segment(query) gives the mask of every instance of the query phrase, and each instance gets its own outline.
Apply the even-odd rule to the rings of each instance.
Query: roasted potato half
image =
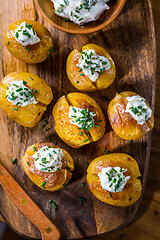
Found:
[[[50,54],[53,50],[53,45],[51,35],[45,26],[33,20],[24,19],[15,22],[10,25],[9,25],[8,29],[5,34],[4,39],[5,46],[6,46],[9,52],[19,60],[26,63],[39,63],[45,60]],[[28,35],[28,44],[29,42],[30,44],[23,46],[21,42],[17,41],[15,37],[16,31],[17,33],[17,37],[21,38],[20,37],[20,30],[16,30],[24,21],[30,28],[34,33],[38,37],[40,41],[36,42],[34,38],[32,42],[30,40],[32,39],[31,32],[27,32],[27,28],[21,30],[24,32],[25,39],[26,39]],[[33,41],[35,41],[34,45]],[[24,43],[25,45],[25,40]]]
[[[35,126],[37,122],[39,122],[44,112],[47,108],[47,105],[52,101],[53,97],[52,91],[51,89],[44,79],[41,78],[37,75],[25,72],[15,72],[7,75],[3,78],[0,84],[0,106],[4,112],[9,118],[23,126],[27,127],[31,127]],[[20,103],[18,100],[21,95],[17,95],[19,92],[23,97],[26,93],[26,92],[31,94],[33,100],[34,98],[35,102],[36,103],[30,102],[25,106],[21,106],[22,102]],[[15,86],[14,93],[10,92],[10,97],[7,93],[12,86]],[[25,85],[25,89],[28,91],[23,91],[21,87],[18,87],[17,83]],[[24,103],[27,103],[27,95],[24,99]]]
[[[141,181],[137,178],[141,176],[138,165],[135,159],[126,154],[120,153],[114,153],[112,154],[104,155],[97,158],[92,161],[89,166],[87,170],[87,180],[88,186],[91,191],[94,195],[97,198],[101,201],[107,203],[111,205],[119,206],[123,206],[123,207],[131,205],[135,203],[139,198],[141,194]],[[125,172],[123,172],[124,176],[129,178],[124,187],[122,191],[115,190],[118,192],[111,192],[105,188],[104,184],[102,189],[102,183],[100,179],[99,174],[104,170],[102,169],[112,168],[115,170],[116,167],[118,167],[121,169],[125,169]],[[115,182],[114,177],[109,179],[109,187],[114,187]],[[109,178],[108,173],[107,172],[104,176],[104,181],[108,178]],[[112,181],[114,182],[113,184]]]
[[[154,127],[154,118],[153,113],[149,105],[145,99],[143,97],[143,101],[139,100],[135,102],[131,101],[130,104],[130,110],[131,111],[127,110],[129,102],[127,99],[136,98],[134,97],[142,98],[138,94],[130,91],[126,91],[116,95],[111,101],[109,104],[108,109],[108,114],[111,125],[114,131],[122,138],[128,140],[133,140],[141,138]],[[150,115],[148,115],[148,112],[150,112]],[[142,119],[145,118],[147,119]]]
[[[96,101],[87,95],[80,93],[75,92],[67,95],[68,96],[63,96],[58,100],[53,109],[53,115],[54,119],[55,129],[60,138],[66,143],[70,146],[76,148],[82,147],[82,146],[98,140],[104,136],[106,123],[104,115],[100,107]],[[88,125],[85,129],[84,127],[84,123],[85,125],[88,120],[87,116],[85,122],[83,122],[83,116],[79,118],[79,119],[81,123],[80,125],[76,125],[71,123],[71,118],[69,117],[69,113],[71,109],[76,109],[79,108],[84,111],[87,112],[92,112],[96,115],[92,118],[94,122],[94,126],[88,128]],[[87,115],[84,115],[84,119],[85,117]]]
[[[79,60],[81,57],[81,53],[77,50],[73,50],[68,57],[66,69],[68,77],[71,82],[76,89],[83,91],[90,91],[101,90],[106,88],[110,86],[113,82],[115,78],[116,74],[116,70],[115,65],[111,57],[107,51],[103,48],[95,44],[88,44],[82,47],[82,53],[85,51],[94,50],[97,55],[106,57],[107,58],[110,64],[110,68],[108,70],[104,70],[97,75],[99,75],[96,81],[92,81],[89,77],[89,76],[84,74],[82,69],[80,67],[76,66],[78,64]],[[86,60],[89,62],[91,60],[89,56]],[[86,64],[85,68],[90,65]],[[95,71],[93,67],[93,71]]]
[[[72,158],[65,150],[61,149],[61,150],[63,154],[62,161],[61,159],[62,165],[60,169],[59,167],[57,171],[51,172],[40,170],[36,167],[36,163],[37,159],[34,158],[34,156],[35,152],[43,148],[44,147],[51,149],[60,149],[60,148],[52,143],[47,142],[45,143],[37,143],[27,148],[27,149],[24,156],[23,156],[21,161],[24,171],[34,184],[43,189],[49,191],[56,191],[63,188],[70,180],[72,176],[72,172],[74,169],[74,162]],[[42,166],[44,162],[45,161],[42,161]],[[48,154],[47,151],[46,154]]]

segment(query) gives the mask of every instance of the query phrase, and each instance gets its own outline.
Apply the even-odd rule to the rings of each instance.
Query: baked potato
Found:
[[[136,93],[130,91],[126,91],[116,95],[111,101],[109,104],[108,109],[108,114],[111,125],[113,129],[121,138],[129,140],[133,140],[141,138],[154,127],[154,118],[153,113],[147,101]]]
[[[35,126],[37,122],[39,122],[44,112],[47,108],[47,105],[52,101],[53,97],[52,91],[51,89],[44,79],[41,78],[37,75],[25,72],[15,72],[7,75],[3,78],[0,84],[0,106],[7,116],[14,121],[26,127],[31,127]]]
[[[45,60],[50,54],[53,50],[53,45],[51,35],[45,26],[33,20],[24,19],[15,22],[10,25],[9,25],[8,29],[5,34],[4,39],[5,46],[6,46],[9,52],[19,60],[26,63],[39,63]],[[22,32],[21,30],[22,27]]]
[[[141,194],[141,181],[137,178],[141,176],[138,165],[135,159],[130,156],[126,154],[120,153],[114,153],[112,154],[104,155],[97,158],[92,161],[89,166],[87,170],[87,180],[88,186],[91,191],[94,195],[97,198],[101,201],[112,205],[119,206],[128,206],[135,203],[139,198]],[[115,172],[115,176],[113,173],[115,170],[117,173]],[[118,182],[121,177],[121,182]],[[109,172],[108,169],[112,169]],[[121,176],[118,176],[119,173]]]
[[[74,169],[74,162],[72,158],[66,151],[51,143],[45,142],[47,143],[37,143],[27,148],[27,149],[24,156],[23,156],[21,161],[23,168],[25,172],[34,184],[43,189],[49,191],[56,191],[63,188],[69,181],[71,179],[72,175],[71,171],[75,170]],[[58,155],[52,155],[52,152],[56,152],[54,151],[59,151],[61,154],[59,159],[57,158],[53,158]],[[50,167],[45,168],[46,163],[44,159],[45,159],[46,157],[49,162],[50,160]],[[39,159],[37,160],[35,157],[38,153]],[[49,157],[49,161],[47,157],[47,155]],[[43,150],[43,155],[41,155]],[[39,160],[39,163],[37,164],[38,160]]]
[[[82,147],[82,146],[98,140],[104,136],[106,123],[104,115],[100,107],[96,101],[87,95],[80,93],[75,92],[69,94],[66,96],[62,96],[57,102],[53,108],[54,125],[57,133],[62,140],[70,146],[76,148]],[[76,118],[76,114],[80,114],[79,117]],[[74,123],[71,122],[75,119]],[[85,118],[85,121],[82,120]]]
[[[77,50],[73,50],[68,57],[66,69],[68,77],[71,82],[76,89],[83,91],[92,91],[105,89],[111,85],[115,79],[116,71],[115,65],[111,57],[107,51],[103,48],[95,44],[88,44],[82,47],[82,51],[81,53]],[[99,55],[99,58],[103,57],[102,58],[101,60],[94,60],[94,58],[98,56],[92,54],[94,49],[95,53],[95,54]],[[84,64],[84,68],[82,69],[79,64],[81,60],[85,62],[80,65]],[[100,64],[98,68],[96,68],[98,62],[98,64]],[[97,62],[93,64],[94,61],[98,61]],[[106,59],[103,58],[105,57]]]

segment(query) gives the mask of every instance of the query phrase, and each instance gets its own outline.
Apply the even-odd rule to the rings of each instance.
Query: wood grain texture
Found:
[[[54,130],[53,118],[50,116],[49,127],[53,128],[48,133],[41,129],[43,122],[42,120],[34,129],[25,129],[7,118],[2,112],[0,118],[1,123],[0,128],[1,135],[0,158],[4,165],[24,189],[40,207],[59,227],[62,231],[62,239],[67,238],[79,238],[104,233],[125,224],[133,217],[140,202],[130,207],[124,208],[118,208],[107,205],[95,199],[86,187],[82,187],[81,184],[85,179],[86,166],[85,162],[89,162],[98,156],[103,154],[104,147],[113,152],[134,152],[142,173],[143,186],[145,186],[149,161],[150,139],[151,134],[138,141],[134,141],[132,145],[116,136],[111,129],[108,121],[107,124],[107,130],[103,139],[96,143],[91,144],[78,150],[70,148],[59,139]],[[38,16],[32,1],[26,0],[25,2],[12,0],[13,9],[8,8],[12,1],[8,0],[1,3],[3,12],[10,11],[0,20],[1,28],[1,42],[3,42],[3,33],[7,28],[8,24],[22,18],[38,19],[42,23],[51,31],[54,41],[54,53],[50,59],[41,64],[35,65],[27,65],[20,62],[10,55],[5,48],[3,44],[0,47],[0,51],[3,56],[1,63],[2,70],[1,77],[12,71],[19,70],[29,71],[38,74],[48,82],[52,88],[54,95],[54,100],[48,109],[46,116],[51,113],[51,110],[56,100],[62,95],[75,90],[68,80],[65,71],[65,65],[67,56],[74,47],[80,50],[83,45],[90,42],[98,44],[107,49],[115,61],[117,69],[117,75],[115,83],[109,88],[104,91],[88,94],[98,101],[105,113],[107,108],[108,102],[103,96],[107,96],[111,99],[114,95],[116,91],[132,90],[147,98],[147,99],[154,109],[155,86],[154,75],[155,64],[153,23],[150,14],[150,6],[148,2],[143,0],[128,0],[121,14],[115,21],[102,31],[88,35],[72,35],[64,33],[55,29],[51,26],[40,16]],[[70,184],[61,191],[54,193],[48,193],[36,187],[25,175],[20,163],[20,160],[25,151],[26,147],[37,141],[57,141],[59,146],[64,148],[74,157],[76,165],[76,169]],[[1,194],[0,199],[1,213],[12,226],[20,232],[28,236],[37,238],[41,235],[36,228],[28,221],[24,217],[13,204],[1,188]],[[51,208],[48,201],[51,197],[60,207],[57,211]],[[77,200],[79,196],[86,197],[87,200],[82,207]],[[18,159],[17,164],[12,166],[11,161],[15,155]],[[80,210],[85,210],[85,213],[81,214]]]
[[[109,5],[110,9],[106,11],[105,12],[102,16],[95,21],[87,24],[82,27],[70,21],[66,21],[62,18],[57,15],[58,14],[53,13],[53,8],[54,10],[53,3],[49,0],[44,0],[46,1],[40,0],[35,0],[36,8],[37,6],[38,11],[40,11],[43,16],[50,24],[59,29],[65,32],[79,34],[86,34],[94,32],[100,30],[105,27],[107,26],[118,16],[122,9],[126,1],[127,0],[113,0],[107,3]]]

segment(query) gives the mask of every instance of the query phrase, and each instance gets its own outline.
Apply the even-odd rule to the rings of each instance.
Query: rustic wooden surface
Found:
[[[149,159],[149,149],[147,146],[148,137],[129,145],[127,141],[118,140],[115,134],[107,126],[107,132],[103,140],[99,142],[99,149],[97,143],[93,144],[78,150],[72,150],[66,145],[62,143],[53,130],[47,134],[41,130],[43,122],[39,123],[37,127],[31,130],[25,130],[1,114],[1,119],[6,123],[1,125],[1,130],[3,138],[3,142],[1,141],[0,155],[4,165],[27,192],[39,205],[52,220],[59,224],[61,229],[65,227],[63,234],[64,238],[67,235],[73,238],[105,232],[128,219],[130,212],[132,215],[136,207],[125,208],[115,208],[101,203],[92,197],[86,186],[81,188],[80,183],[84,181],[84,175],[86,168],[84,161],[89,161],[101,154],[104,147],[111,145],[111,150],[125,152],[135,152],[143,177],[143,184],[145,183],[147,170],[144,172],[144,167],[147,168],[148,161],[144,160],[146,155]],[[102,96],[106,95],[112,98],[115,91],[129,90],[133,90],[146,97],[150,103],[154,103],[153,48],[153,43],[152,34],[153,27],[148,6],[148,2],[141,0],[128,0],[120,16],[112,24],[102,31],[86,36],[67,35],[54,29],[39,16],[38,20],[46,25],[54,36],[55,46],[55,51],[51,59],[43,63],[36,66],[27,65],[18,61],[7,52],[2,44],[0,51],[3,55],[3,60],[1,63],[3,71],[1,75],[14,71],[18,69],[37,73],[48,81],[53,88],[55,96],[54,104],[58,97],[69,92],[75,90],[68,82],[65,71],[61,72],[61,69],[65,70],[65,63],[67,55],[72,49],[77,47],[80,50],[81,45],[91,42],[97,43],[108,49],[116,63],[117,69],[117,77],[114,85],[107,90],[97,93],[90,94],[99,100],[100,104],[105,111],[107,104]],[[70,184],[65,189],[53,194],[47,193],[35,187],[25,175],[20,164],[20,159],[23,154],[26,147],[35,141],[49,140],[54,141],[56,139],[58,143],[75,156],[76,164],[76,171]],[[39,232],[24,217],[16,208],[1,188],[1,194],[0,204],[2,215],[9,221],[13,228],[30,236],[39,237]],[[14,8],[10,8],[9,0],[1,3],[1,9],[9,14],[3,14],[3,23],[0,21],[2,29],[1,34],[6,29],[8,24],[20,18],[32,16],[38,16],[33,7],[32,1],[26,0],[25,4],[20,1],[11,1]],[[56,200],[60,208],[57,212],[49,207],[48,200],[51,197]],[[109,212],[120,221],[116,221],[110,226],[106,225],[106,221],[110,220],[105,217]],[[78,202],[78,196],[86,196],[87,200],[85,204],[81,207]],[[19,159],[16,165],[12,166],[11,159],[16,155]],[[85,154],[82,159],[78,158],[80,154]],[[51,120],[49,126],[53,126],[53,119]],[[85,208],[85,214],[79,214]],[[95,220],[94,218],[93,203],[95,212]],[[69,191],[73,191],[75,189],[73,193],[69,195]],[[51,110],[52,105],[48,111],[48,115]],[[61,214],[63,218],[60,223]],[[52,81],[50,80],[52,74]]]

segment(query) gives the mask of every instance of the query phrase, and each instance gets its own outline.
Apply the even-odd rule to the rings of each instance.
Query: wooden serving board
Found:
[[[98,101],[104,112],[107,119],[107,107],[109,102],[105,96],[111,100],[114,96],[116,92],[127,90],[135,91],[146,98],[154,110],[155,94],[155,42],[154,29],[150,1],[142,0],[127,0],[124,8],[119,17],[106,28],[101,31],[87,35],[73,35],[62,32],[54,28],[41,17],[35,8],[34,2],[31,0],[19,1],[21,0],[0,0],[0,26],[1,30],[0,35],[0,77],[2,78],[7,74],[14,71],[27,71],[37,74],[46,80],[53,90],[54,99],[45,113],[44,118],[50,115],[49,122],[46,128],[42,129],[43,124],[43,120],[37,124],[34,128],[30,129],[25,128],[15,123],[6,117],[4,113],[0,110],[0,160],[6,168],[19,184],[43,211],[59,228],[63,239],[74,239],[97,235],[116,230],[128,224],[135,214],[138,208],[141,199],[133,205],[125,208],[112,206],[102,203],[93,196],[86,186],[80,186],[85,180],[87,166],[86,162],[91,162],[94,158],[103,154],[103,150],[106,146],[107,151],[129,153],[134,153],[142,174],[142,193],[143,193],[147,177],[147,173],[149,162],[151,135],[150,133],[142,139],[131,144],[127,141],[120,139],[112,130],[108,120],[105,136],[99,141],[88,145],[79,149],[74,149],[68,146],[59,138],[54,129],[53,117],[51,115],[52,108],[58,98],[67,93],[76,91],[69,81],[67,77],[65,69],[67,56],[72,50],[76,48],[80,51],[82,46],[88,43],[95,43],[107,49],[115,61],[117,72],[116,80],[112,86],[105,90],[91,93],[88,94]],[[75,170],[72,178],[69,184],[61,190],[53,193],[44,191],[35,186],[27,177],[22,168],[20,160],[28,146],[36,142],[40,142],[45,141],[57,142],[58,145],[68,151],[75,160]],[[23,18],[28,18],[36,20],[45,25],[52,34],[54,43],[54,51],[51,58],[40,64],[32,65],[23,63],[15,59],[6,49],[3,42],[3,36],[9,24]],[[26,236],[36,238],[41,238],[40,233],[36,227],[23,216],[23,215],[14,205],[0,186],[0,211],[3,217],[12,227],[20,233]],[[55,201],[58,206],[57,211],[48,203],[49,198]],[[81,206],[79,202],[79,197],[86,197],[86,202]],[[17,163],[13,166],[11,160],[16,156],[18,159]],[[44,131],[48,128],[52,128],[49,132]],[[103,239],[101,235],[99,239]]]

